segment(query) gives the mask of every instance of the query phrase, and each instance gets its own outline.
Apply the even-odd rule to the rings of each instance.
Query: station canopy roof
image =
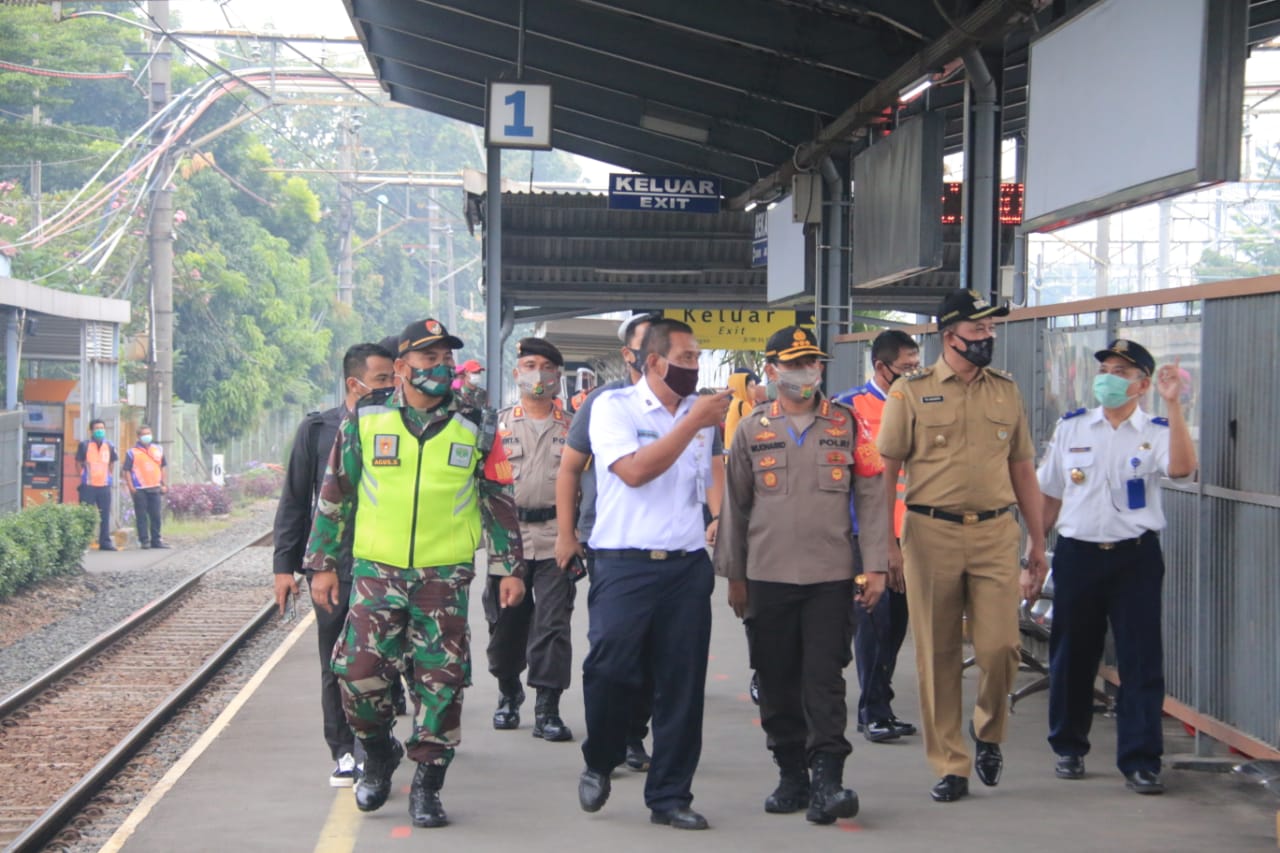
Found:
[[[797,167],[812,168],[822,156],[845,157],[872,123],[891,121],[901,90],[928,74],[949,75],[927,94],[928,108],[946,113],[948,150],[961,148],[964,77],[957,64],[962,52],[976,45],[1002,66],[1003,134],[1018,132],[1026,123],[1026,47],[1035,29],[1088,4],[1087,0],[579,0],[402,0],[343,0],[378,77],[393,101],[482,126],[487,80],[514,80],[518,57],[522,53],[525,81],[553,84],[553,147],[642,173],[717,176],[733,209],[786,188]],[[1280,1],[1250,0],[1249,42],[1256,45],[1280,34]],[[676,278],[656,283],[668,293],[688,292],[688,282]],[[523,49],[520,34],[521,5],[524,9]]]

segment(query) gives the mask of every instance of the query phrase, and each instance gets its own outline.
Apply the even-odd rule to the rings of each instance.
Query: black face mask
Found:
[[[966,344],[964,350],[954,350],[971,363],[980,368],[988,365],[992,362],[995,341],[994,337],[977,340],[969,340],[956,333],[955,338]]]
[[[663,379],[672,392],[681,397],[687,397],[696,393],[699,374],[698,368],[685,368],[669,362],[667,372]]]

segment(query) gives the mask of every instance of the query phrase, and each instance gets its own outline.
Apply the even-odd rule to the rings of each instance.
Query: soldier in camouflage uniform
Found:
[[[335,584],[344,528],[353,524],[353,590],[344,636],[334,650],[332,665],[341,685],[345,715],[368,753],[363,777],[355,787],[356,804],[361,811],[380,809],[390,793],[392,775],[399,761],[389,732],[395,715],[388,689],[405,643],[412,645],[412,686],[418,700],[413,733],[406,743],[408,756],[419,764],[411,788],[409,810],[415,826],[435,827],[448,823],[438,795],[459,740],[463,688],[470,684],[468,602],[474,552],[485,534],[490,576],[498,576],[499,607],[515,607],[523,599],[525,567],[513,493],[511,466],[500,443],[494,444],[495,423],[478,410],[458,403],[450,392],[454,351],[464,345],[434,319],[411,323],[401,335],[394,369],[401,383],[391,396],[371,395],[342,420],[320,494],[308,552],[314,599],[326,602],[325,586]]]

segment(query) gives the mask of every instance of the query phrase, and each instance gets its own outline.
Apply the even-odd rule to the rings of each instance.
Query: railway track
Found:
[[[248,548],[270,542],[269,534],[231,551],[0,702],[0,842],[5,852],[36,850],[54,836],[180,706],[195,694],[272,614],[274,607],[261,588],[218,588],[216,569]]]

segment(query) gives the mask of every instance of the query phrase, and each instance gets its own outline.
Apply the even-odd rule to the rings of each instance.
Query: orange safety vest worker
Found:
[[[98,487],[110,485],[110,471],[112,452],[112,446],[106,441],[100,443],[89,440],[86,447],[85,458],[85,468],[82,478],[82,482],[90,486]]]
[[[130,449],[128,455],[130,460],[130,472],[134,488],[141,489],[155,488],[162,484],[163,448],[153,445],[146,447],[139,446]]]
[[[850,405],[871,430],[873,437],[878,436],[881,424],[886,398],[873,381],[869,381],[864,385],[839,396],[835,400]],[[898,496],[894,510],[894,534],[900,538],[905,511],[904,499],[906,487],[904,472],[900,470],[897,474],[897,490]]]

